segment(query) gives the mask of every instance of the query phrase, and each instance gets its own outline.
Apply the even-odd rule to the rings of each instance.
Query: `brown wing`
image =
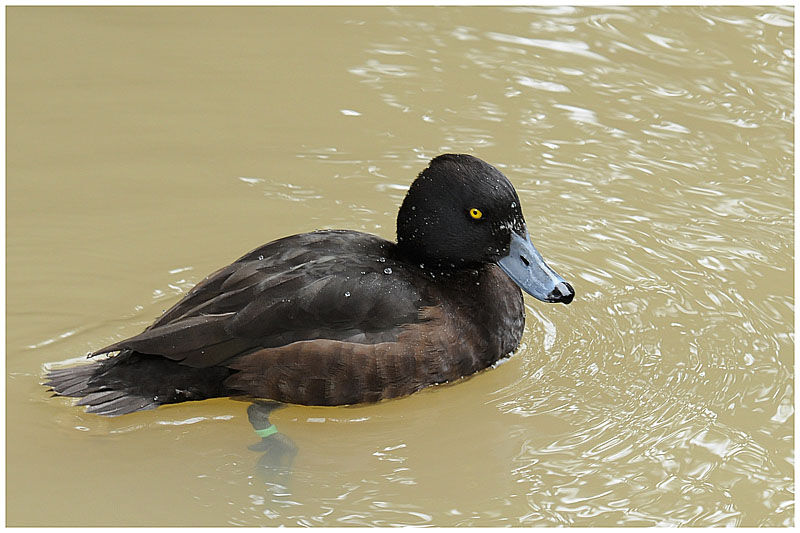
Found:
[[[205,367],[223,364],[236,356],[266,348],[274,348],[298,342],[320,339],[371,344],[396,340],[407,325],[420,322],[420,310],[428,303],[418,289],[418,274],[406,265],[391,258],[393,244],[371,235],[355,232],[325,231],[288,237],[263,246],[213,274],[200,283],[145,331],[138,335],[98,350],[95,354],[124,350],[160,356],[194,367]]]

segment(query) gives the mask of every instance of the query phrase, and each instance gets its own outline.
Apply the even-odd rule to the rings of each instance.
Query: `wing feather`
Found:
[[[327,231],[288,237],[263,246],[207,277],[142,333],[97,351],[92,355],[123,350],[162,356],[195,368],[219,365],[244,353],[308,340],[323,339],[369,343],[394,341],[407,324],[418,322],[420,310],[426,302],[416,287],[415,276],[404,263],[392,261],[387,251],[388,242],[374,236],[355,232]]]

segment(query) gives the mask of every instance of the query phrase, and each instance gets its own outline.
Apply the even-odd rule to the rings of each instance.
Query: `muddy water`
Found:
[[[793,284],[793,10],[781,7],[513,8],[11,8],[7,12],[7,520],[9,525],[582,525],[784,526],[793,524],[794,371]],[[272,419],[298,450],[291,472],[276,471],[264,455],[246,448],[257,440],[247,420],[245,403],[228,399],[191,403],[110,419],[85,414],[67,399],[52,399],[40,384],[45,368],[81,362],[86,353],[141,330],[205,275],[260,244],[281,236],[324,227],[353,228],[393,238],[396,209],[410,181],[431,156],[450,151],[472,153],[500,167],[517,186],[535,244],[579,294],[569,308],[529,301],[524,344],[507,363],[467,380],[378,405],[334,408],[286,407]]]

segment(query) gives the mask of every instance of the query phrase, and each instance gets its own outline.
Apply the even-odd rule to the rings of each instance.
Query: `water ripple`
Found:
[[[793,9],[776,6],[591,7],[517,6],[489,11],[460,8],[380,11],[381,17],[349,20],[347,29],[363,39],[345,69],[347,99],[337,92],[326,105],[345,126],[361,128],[362,136],[339,134],[296,149],[297,160],[329,168],[336,179],[366,179],[336,205],[334,221],[350,227],[375,222],[375,211],[352,198],[367,189],[393,205],[404,193],[408,178],[432,156],[445,151],[471,152],[498,164],[516,185],[533,239],[550,264],[575,285],[578,297],[567,307],[528,302],[526,331],[519,352],[502,366],[458,384],[461,401],[444,401],[456,388],[377,405],[369,416],[349,411],[299,416],[292,430],[308,433],[291,480],[263,480],[224,457],[216,474],[231,491],[246,484],[244,501],[231,501],[230,522],[240,525],[364,526],[427,525],[604,526],[793,526],[794,476],[794,325],[793,280],[794,73]],[[257,194],[315,208],[336,189],[259,176],[238,178]],[[36,340],[29,347],[42,351],[85,335],[86,329],[62,328],[63,333]],[[179,268],[175,280],[153,293],[152,306],[177,297],[189,287]],[[185,425],[215,426],[197,414],[177,416],[159,427],[177,434]],[[366,136],[378,152],[364,160]],[[85,432],[90,423],[70,419],[69,425]],[[150,427],[139,424],[118,427],[116,433]],[[335,218],[344,204],[350,217]]]

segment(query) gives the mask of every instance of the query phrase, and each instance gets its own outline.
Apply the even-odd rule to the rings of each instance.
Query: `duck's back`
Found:
[[[302,340],[325,339],[371,343],[396,339],[401,326],[416,321],[420,308],[431,303],[425,301],[415,272],[394,259],[394,244],[376,236],[354,231],[328,230],[290,236],[274,241],[256,249],[229,265],[208,276],[142,334],[96,353],[125,348],[142,351],[146,348],[190,366],[204,367],[216,365],[253,348],[271,348]]]

